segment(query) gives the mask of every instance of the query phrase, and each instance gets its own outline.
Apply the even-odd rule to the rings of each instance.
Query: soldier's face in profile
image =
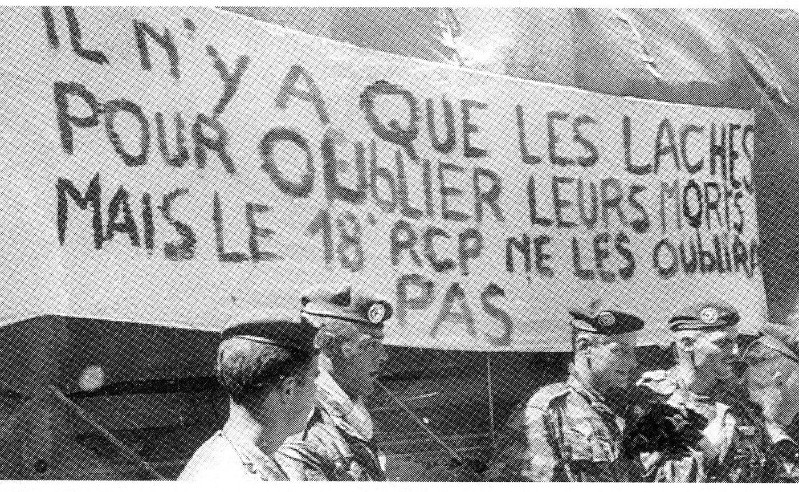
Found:
[[[359,396],[367,396],[373,393],[375,389],[375,383],[381,372],[382,367],[386,360],[386,352],[383,343],[383,337],[361,333],[354,343],[349,351],[349,380],[348,384],[350,393],[355,393]]]
[[[799,363],[773,350],[770,357],[749,362],[745,374],[750,396],[754,402],[759,404],[763,410],[765,417],[786,428],[799,413]]]
[[[603,341],[590,347],[591,371],[595,380],[599,381],[601,386],[608,388],[625,389],[632,385],[633,371],[637,366],[634,350],[637,342],[637,333],[627,333],[623,334],[605,336]]]
[[[696,330],[689,330],[680,332],[679,346],[686,352],[692,354],[694,365],[697,370],[705,374],[711,375],[720,380],[728,380],[734,377],[733,365],[736,359],[737,351],[737,332],[732,329],[707,332]]]

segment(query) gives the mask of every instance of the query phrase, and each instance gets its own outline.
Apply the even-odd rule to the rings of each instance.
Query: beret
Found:
[[[606,335],[622,334],[637,331],[644,327],[644,321],[640,318],[632,314],[625,312],[614,306],[606,306],[596,300],[590,305],[588,309],[576,308],[569,309],[569,313],[573,318],[571,325],[574,329],[589,332]]]
[[[771,323],[767,323],[760,331],[760,336],[753,341],[747,348],[748,349],[759,343],[774,350],[795,361],[799,362],[799,341],[795,333],[788,333],[789,326],[779,326]]]
[[[322,286],[311,289],[303,294],[301,300],[301,310],[302,314],[339,319],[379,327],[392,316],[393,310],[392,305],[387,301],[363,289],[357,288],[347,284],[335,289]]]
[[[693,330],[701,330],[710,331],[721,330],[733,327],[740,321],[740,316],[737,310],[731,305],[723,301],[710,301],[688,306],[680,310],[671,317],[669,321],[669,327],[672,331]]]
[[[758,343],[770,348],[783,355],[795,361],[799,362],[799,355],[788,347],[787,345],[778,339],[770,335],[763,334],[755,340],[747,349],[754,347]]]
[[[222,339],[242,338],[291,350],[310,354],[316,351],[314,344],[314,340],[317,330],[312,324],[284,311],[275,311],[255,309],[240,309],[234,315],[222,331]]]

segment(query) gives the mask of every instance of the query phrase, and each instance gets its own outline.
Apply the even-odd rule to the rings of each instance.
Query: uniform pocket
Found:
[[[594,461],[594,457],[595,453],[594,448],[593,438],[591,433],[586,434],[585,430],[573,427],[565,430],[564,437],[564,459],[578,461]]]

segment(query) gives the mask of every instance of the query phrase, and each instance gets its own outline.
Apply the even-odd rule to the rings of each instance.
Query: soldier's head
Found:
[[[318,374],[317,355],[313,342],[316,330],[308,323],[281,313],[248,310],[238,312],[222,332],[222,340],[218,348],[216,369],[218,380],[231,400],[231,414],[240,410],[262,425],[271,422],[274,429],[283,434],[283,439],[302,430],[314,406],[315,380]]]
[[[748,387],[750,398],[762,407],[765,417],[783,427],[788,427],[799,413],[799,357],[796,344],[791,335],[773,326],[768,326],[759,337],[742,352],[743,359],[746,364],[745,379]]]
[[[735,377],[734,366],[737,356],[737,324],[740,319],[738,312],[732,305],[722,301],[710,301],[691,305],[680,310],[669,319],[669,326],[675,336],[675,349],[678,362],[691,367],[696,371],[698,378],[709,383],[713,381],[729,381]]]
[[[316,337],[316,346],[320,351],[320,367],[329,372],[338,385],[352,398],[365,397],[374,392],[375,384],[386,358],[386,353],[383,345],[384,331],[384,322],[392,316],[392,304],[364,290],[348,285],[335,289],[321,287],[310,290],[302,296],[302,315],[318,329]]]
[[[586,309],[573,309],[569,311],[573,319],[571,321],[575,371],[584,383],[589,384],[595,391],[602,393],[629,388],[633,381],[633,372],[636,367],[635,349],[637,342],[637,333],[644,325],[643,320],[616,307],[603,304],[599,301],[595,301]]]

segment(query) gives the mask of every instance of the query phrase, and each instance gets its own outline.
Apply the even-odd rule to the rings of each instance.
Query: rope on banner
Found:
[[[460,464],[465,464],[466,462],[460,454],[453,448],[447,444],[435,433],[399,398],[384,385],[380,382],[376,380],[376,385],[379,387],[398,405],[428,434]]]

